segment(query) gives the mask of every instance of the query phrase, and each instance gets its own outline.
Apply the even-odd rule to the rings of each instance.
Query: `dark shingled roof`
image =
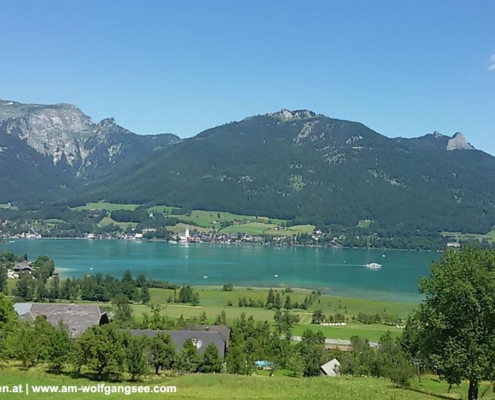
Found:
[[[48,322],[56,326],[61,319],[67,327],[69,332],[69,336],[73,338],[77,337],[89,328],[95,325],[103,324],[108,322],[108,318],[106,312],[96,305],[70,304],[57,304],[35,303],[15,303],[14,308],[19,315],[20,320],[34,320],[37,316],[42,315],[46,316]]]
[[[208,345],[212,343],[217,347],[219,354],[222,358],[225,356],[227,341],[220,332],[208,331],[176,330],[177,331],[163,330],[129,330],[130,333],[137,336],[144,335],[148,337],[153,337],[160,333],[164,333],[170,335],[172,340],[175,345],[176,351],[179,351],[183,346],[187,339],[192,339],[196,346],[200,355],[204,353]]]
[[[182,330],[187,331],[204,331],[217,332],[221,334],[226,341],[228,346],[229,339],[230,341],[230,335],[231,331],[229,327],[225,325],[214,325],[196,324],[192,324],[194,325],[187,326],[182,329]]]

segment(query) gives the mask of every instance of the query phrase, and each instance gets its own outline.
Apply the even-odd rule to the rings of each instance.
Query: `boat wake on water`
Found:
[[[381,269],[382,267],[382,265],[377,263],[368,263],[364,265],[366,268],[371,269]]]

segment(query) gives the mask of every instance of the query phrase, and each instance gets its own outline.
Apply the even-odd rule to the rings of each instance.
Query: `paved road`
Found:
[[[331,345],[342,346],[351,346],[351,341],[349,340],[335,339],[331,339],[327,338],[326,340],[325,338],[325,344]],[[291,340],[296,341],[301,341],[303,337],[299,336],[292,336]],[[378,343],[374,342],[369,342],[370,346],[373,347],[378,347]]]

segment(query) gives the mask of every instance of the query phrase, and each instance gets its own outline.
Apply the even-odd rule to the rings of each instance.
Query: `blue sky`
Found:
[[[74,103],[96,121],[112,115],[123,126],[137,133],[173,132],[182,137],[192,136],[207,128],[253,115],[286,109],[307,109],[333,117],[358,121],[387,136],[419,136],[437,130],[449,136],[460,130],[475,147],[495,155],[495,5],[491,0],[367,1],[215,0],[211,1],[127,0],[22,0],[10,1],[2,0],[0,16],[2,61],[0,65],[0,98],[35,103]]]

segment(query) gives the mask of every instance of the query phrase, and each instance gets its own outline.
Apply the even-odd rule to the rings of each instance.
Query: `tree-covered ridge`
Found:
[[[369,228],[373,233],[397,231],[410,235],[414,232],[458,232],[487,233],[495,223],[495,158],[471,147],[459,133],[452,138],[436,133],[413,139],[387,138],[360,123],[340,120],[305,110],[288,110],[250,117],[209,129],[192,138],[181,140],[173,135],[139,136],[116,124],[111,118],[95,124],[76,107],[68,105],[42,106],[11,103],[2,107],[4,115],[0,119],[0,165],[5,173],[0,176],[0,203],[36,206],[53,202],[68,205],[104,200],[122,203],[163,204],[191,209],[222,211],[284,219],[322,227],[335,225],[354,229],[362,219],[371,221]],[[57,150],[52,144],[66,140],[71,150]],[[55,130],[54,116],[61,117],[65,125]],[[33,115],[46,117],[46,125],[39,125],[39,118],[31,121]]]
[[[495,223],[495,184],[490,169],[480,169],[480,157],[485,165],[495,166],[494,158],[476,150],[460,150],[448,151],[440,145],[435,151],[425,151],[423,146],[415,146],[403,140],[390,139],[375,132],[362,124],[309,114],[306,118],[283,119],[270,115],[258,116],[213,128],[164,150],[155,152],[143,169],[133,171],[115,182],[109,182],[109,189],[96,191],[93,196],[116,202],[139,203],[153,202],[196,209],[227,211],[243,214],[268,215],[275,218],[298,219],[318,226],[336,224],[355,228],[360,220],[372,220],[372,229],[422,230],[438,232],[442,230],[488,232]]]

